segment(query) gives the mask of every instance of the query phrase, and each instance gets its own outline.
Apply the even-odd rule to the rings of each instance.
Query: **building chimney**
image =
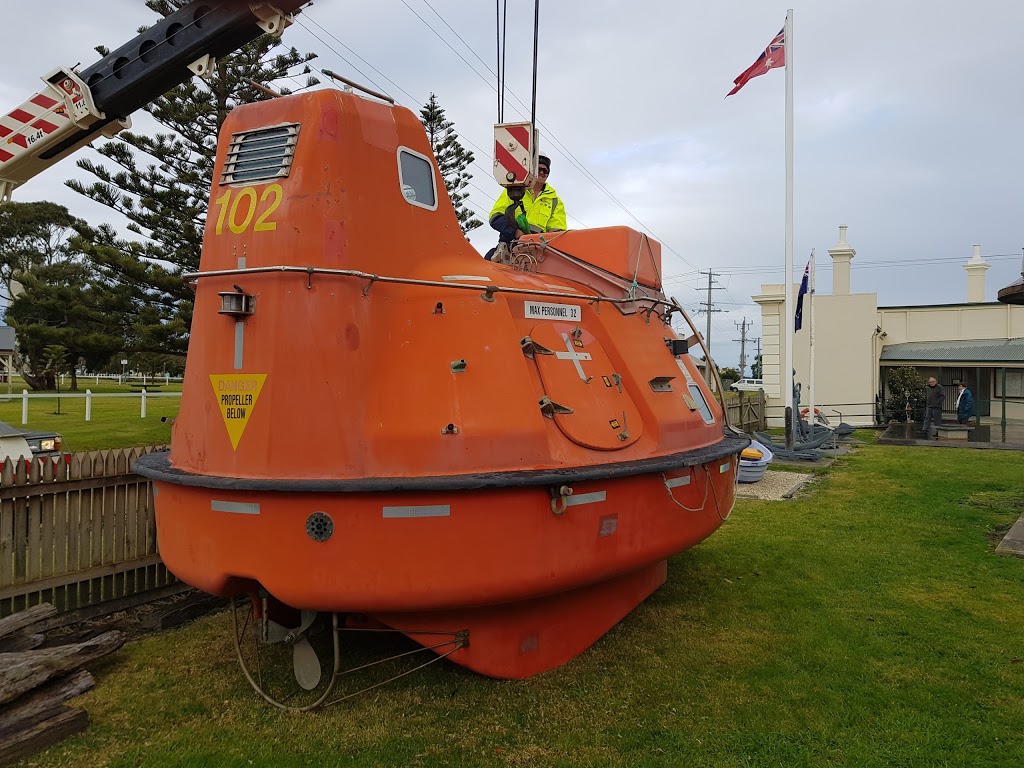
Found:
[[[848,295],[850,291],[850,263],[856,252],[847,241],[847,225],[839,225],[839,242],[827,251],[833,259],[833,295]]]
[[[985,273],[991,265],[983,260],[980,253],[981,247],[978,243],[973,248],[973,257],[963,266],[968,274],[967,297],[968,303],[983,303],[985,299]]]

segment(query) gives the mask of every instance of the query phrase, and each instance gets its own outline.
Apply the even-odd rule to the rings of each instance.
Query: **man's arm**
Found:
[[[503,191],[492,208],[489,217],[489,224],[491,228],[501,233],[502,239],[512,240],[516,238],[519,232],[518,228],[510,223],[507,214],[507,209],[514,204],[505,190]]]
[[[553,204],[552,213],[547,226],[547,231],[563,231],[567,229],[567,217],[564,204],[560,198],[556,197]]]
[[[513,203],[504,189],[496,201],[491,210],[488,218],[492,223],[492,227],[496,215],[500,214],[504,216],[506,209]]]

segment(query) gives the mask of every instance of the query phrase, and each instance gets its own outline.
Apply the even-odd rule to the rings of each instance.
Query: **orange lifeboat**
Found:
[[[171,451],[140,458],[137,471],[153,480],[159,545],[164,562],[181,580],[217,596],[263,595],[299,611],[359,615],[419,638],[427,631],[457,632],[462,640],[449,659],[488,676],[519,679],[558,666],[584,651],[666,580],[666,558],[700,542],[720,526],[733,508],[739,454],[750,441],[725,427],[723,414],[669,321],[681,308],[661,292],[661,246],[624,226],[527,237],[515,250],[510,265],[485,262],[463,237],[421,124],[412,112],[338,91],[325,90],[247,105],[230,114],[221,134],[204,242],[180,415],[174,422]]]

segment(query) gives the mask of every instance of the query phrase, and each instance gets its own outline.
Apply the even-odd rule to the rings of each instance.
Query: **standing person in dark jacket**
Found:
[[[926,389],[926,410],[922,434],[927,438],[933,437],[932,431],[937,429],[941,424],[942,418],[942,409],[945,397],[943,390],[938,385],[936,377],[929,377]]]
[[[974,413],[973,395],[963,382],[959,382],[959,389],[956,401],[956,406],[958,421],[961,424],[967,424]]]

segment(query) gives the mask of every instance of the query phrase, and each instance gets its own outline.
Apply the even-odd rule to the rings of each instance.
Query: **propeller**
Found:
[[[287,628],[271,620],[267,620],[266,638],[269,643],[283,642],[293,646],[293,671],[297,683],[305,690],[313,690],[319,685],[322,675],[322,669],[318,656],[307,638],[307,632],[317,617],[317,612],[302,610],[299,627]]]

